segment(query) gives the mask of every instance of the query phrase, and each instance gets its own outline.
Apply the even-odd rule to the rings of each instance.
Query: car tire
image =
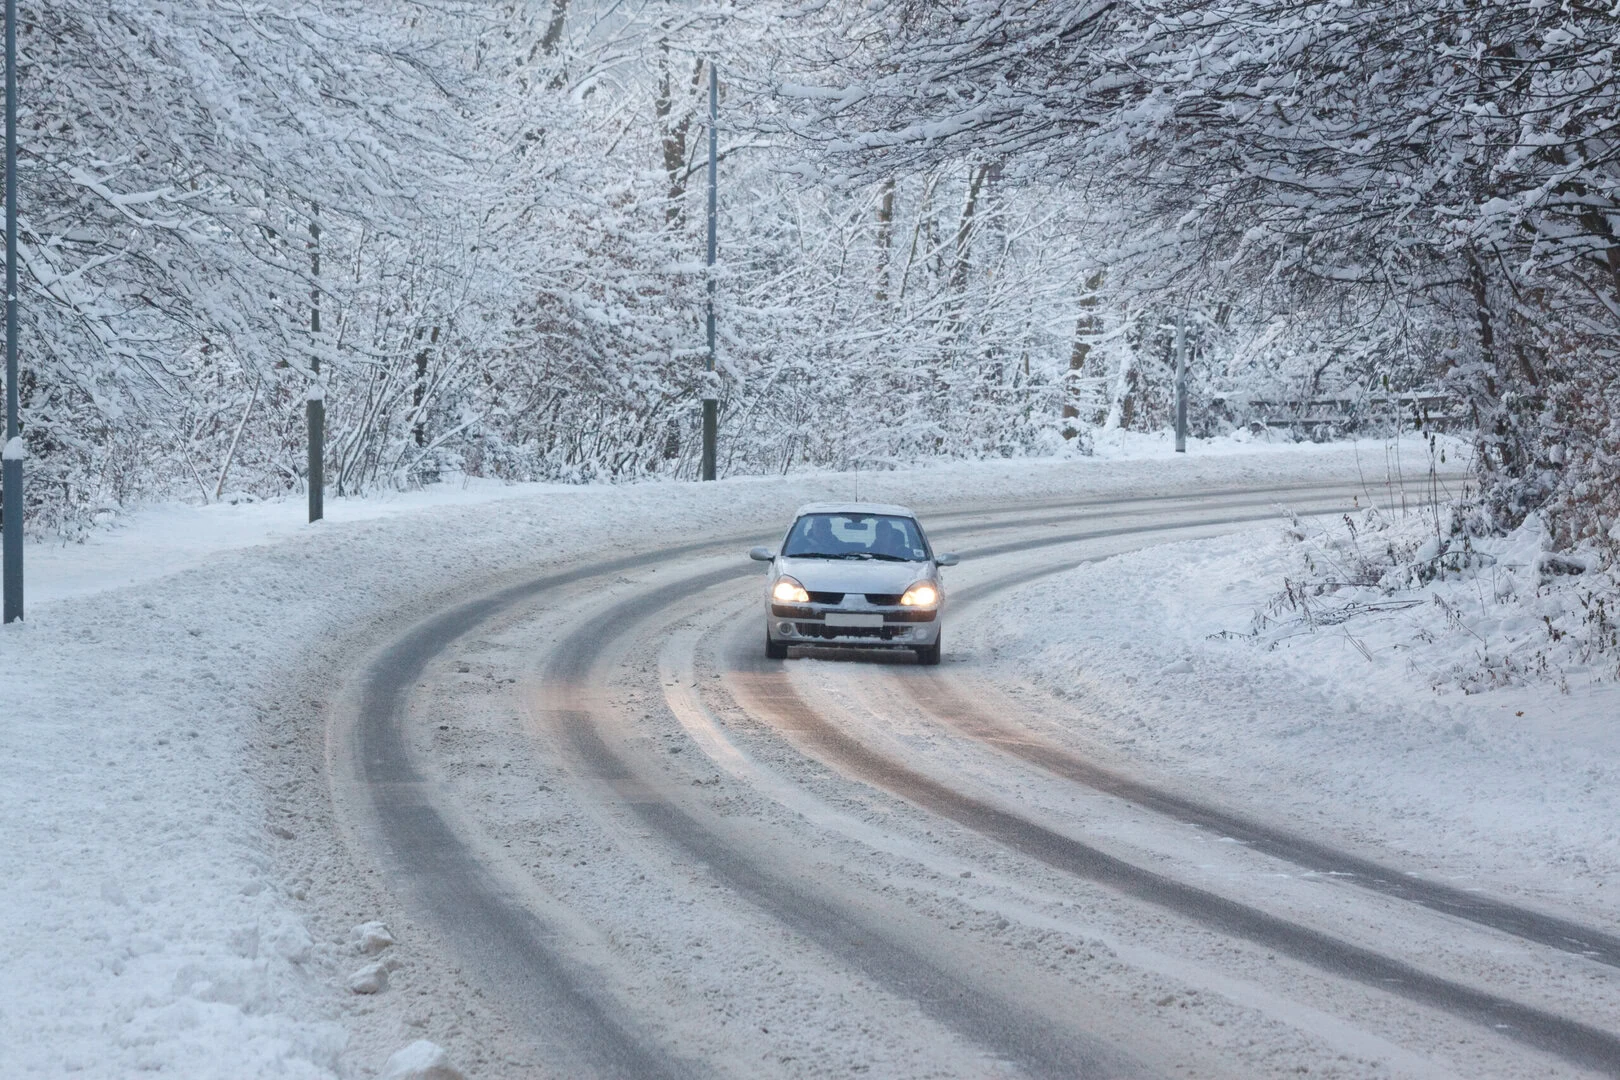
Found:
[[[767,634],[765,651],[767,658],[777,660],[787,659],[788,654],[788,643],[775,641]]]
[[[941,659],[942,639],[942,631],[933,644],[915,649],[917,664],[927,666],[935,666],[939,664]]]

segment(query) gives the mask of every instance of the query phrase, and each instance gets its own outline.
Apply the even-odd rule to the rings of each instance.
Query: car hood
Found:
[[[933,563],[929,562],[898,562],[789,558],[778,559],[778,572],[794,577],[809,591],[856,593],[901,593],[918,580],[935,576]]]

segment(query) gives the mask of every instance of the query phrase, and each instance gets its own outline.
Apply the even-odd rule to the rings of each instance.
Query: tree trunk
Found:
[[[663,164],[668,180],[668,201],[666,207],[666,224],[678,229],[685,221],[684,204],[687,176],[687,144],[692,120],[691,97],[701,86],[703,69],[702,61],[695,62],[687,100],[681,104],[678,120],[671,120],[676,114],[675,85],[670,66],[669,43],[667,38],[659,41],[659,81],[655,109],[661,135]]]
[[[540,42],[541,51],[548,56],[555,55],[561,42],[565,24],[568,0],[553,0],[553,8],[550,20]]]
[[[1101,288],[1105,275],[1100,270],[1088,279],[1079,301],[1081,313],[1077,318],[1067,377],[1065,381],[1062,417],[1065,421],[1076,421],[1081,415],[1077,400],[1080,381],[1091,350],[1089,338],[1099,327],[1099,320],[1095,310],[1098,303],[1097,291]],[[1079,424],[1066,422],[1061,428],[1064,439],[1074,439],[1079,433]]]
[[[966,285],[971,248],[972,235],[977,205],[983,185],[992,167],[987,163],[979,166],[972,174],[967,197],[956,234],[954,260],[951,284],[952,290],[960,292]]]
[[[422,447],[426,445],[424,405],[427,383],[427,373],[431,346],[436,345],[440,335],[440,327],[434,326],[431,331],[429,343],[420,349],[415,358],[416,377],[413,389],[414,440],[417,446]],[[422,334],[419,328],[418,337]]]
[[[878,262],[876,300],[880,303],[887,303],[890,285],[889,275],[896,188],[895,176],[891,175],[885,181],[878,209]]]

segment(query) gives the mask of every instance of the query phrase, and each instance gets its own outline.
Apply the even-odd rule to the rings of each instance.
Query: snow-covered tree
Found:
[[[1565,540],[1604,533],[1620,514],[1615,487],[1617,342],[1620,338],[1620,264],[1614,126],[1620,117],[1613,63],[1620,18],[1606,6],[1443,0],[1439,3],[1239,0],[1188,3],[964,0],[822,8],[823,65],[837,77],[780,88],[799,103],[795,128],[870,173],[946,160],[997,160],[1014,177],[1068,185],[1091,209],[1121,316],[1137,302],[1240,312],[1240,323],[1359,327],[1360,379],[1442,379],[1474,413],[1488,493],[1503,525],[1542,505],[1559,511]]]

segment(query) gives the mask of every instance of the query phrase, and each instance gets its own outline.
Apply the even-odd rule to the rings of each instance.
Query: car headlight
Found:
[[[935,605],[938,601],[939,595],[937,587],[931,582],[918,582],[909,588],[903,595],[900,602],[904,606],[911,606],[926,607]]]
[[[810,598],[807,592],[797,580],[789,576],[783,576],[776,581],[772,589],[772,598],[779,603],[808,603]]]

